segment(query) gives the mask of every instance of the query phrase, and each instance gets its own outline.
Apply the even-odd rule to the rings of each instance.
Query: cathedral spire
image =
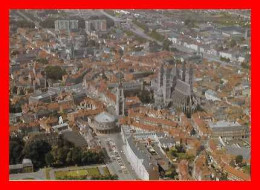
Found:
[[[192,64],[190,64],[189,69],[189,80],[191,95],[193,91],[193,69]]]

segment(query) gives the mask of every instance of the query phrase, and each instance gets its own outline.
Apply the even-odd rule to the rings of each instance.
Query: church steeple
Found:
[[[116,75],[119,80],[118,86],[116,92],[116,114],[119,116],[124,116],[125,114],[125,99],[123,86],[122,81],[123,75],[120,71],[119,63],[121,62],[119,62],[117,63],[117,67],[118,73]]]
[[[121,79],[121,75],[119,78],[119,83],[117,88],[116,97],[116,114],[120,116],[124,116],[125,114],[125,99],[123,85]]]

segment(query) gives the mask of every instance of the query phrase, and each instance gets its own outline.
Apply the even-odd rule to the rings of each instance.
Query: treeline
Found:
[[[61,167],[74,165],[83,166],[81,165],[99,164],[104,163],[104,156],[103,152],[96,152],[80,149],[82,148],[76,147],[74,145],[67,141],[65,141],[61,138],[60,138],[57,146],[53,147],[52,150],[45,155],[45,159],[47,166],[57,167]]]
[[[47,166],[56,167],[60,167],[76,165],[80,166],[84,165],[95,164],[99,164],[104,163],[104,157],[105,157],[103,152],[95,152],[76,147],[71,143],[65,140],[61,137],[59,137],[58,142],[56,146],[51,146],[50,144],[43,140],[30,141],[25,144],[22,138],[14,137],[10,137],[9,156],[9,160],[10,164],[20,164],[24,158],[28,158],[32,160],[33,165],[36,170]]]
[[[23,156],[22,152],[24,147],[24,143],[22,139],[18,137],[10,137],[9,144],[9,163],[10,165],[17,164],[21,163],[23,158]]]

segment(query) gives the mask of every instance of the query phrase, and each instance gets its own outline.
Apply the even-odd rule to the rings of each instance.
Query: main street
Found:
[[[105,148],[111,160],[111,162],[106,164],[111,171],[119,176],[119,180],[135,180],[138,178],[132,167],[127,159],[125,155],[124,148],[124,144],[120,133],[116,133],[112,134],[100,135],[97,137],[101,140],[101,145]]]

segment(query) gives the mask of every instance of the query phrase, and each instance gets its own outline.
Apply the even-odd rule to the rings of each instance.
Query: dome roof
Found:
[[[110,123],[115,121],[115,117],[112,115],[106,112],[101,112],[103,113],[98,114],[95,118],[96,121],[100,123]]]

